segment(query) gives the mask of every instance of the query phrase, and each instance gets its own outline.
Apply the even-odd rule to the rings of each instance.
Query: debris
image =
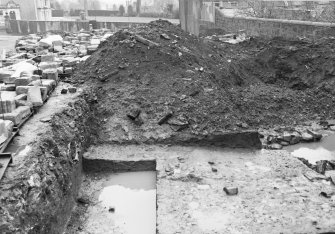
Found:
[[[141,110],[138,108],[134,108],[132,109],[131,109],[127,115],[128,118],[134,121],[135,120],[140,116]]]
[[[324,175],[325,173],[328,161],[326,160],[319,160],[321,161],[317,161],[316,164],[316,172],[317,172]]]
[[[47,123],[51,122],[51,117],[47,117],[39,120],[41,121],[39,122]]]
[[[311,130],[307,130],[308,133],[313,136],[314,141],[320,141],[322,137],[322,134],[315,132]]]
[[[302,135],[302,141],[306,142],[310,142],[314,141],[314,139],[313,135],[306,132],[303,132]]]
[[[77,92],[77,88],[73,87],[69,87],[71,88],[68,88],[69,93],[76,93]]]
[[[111,213],[115,213],[115,207],[109,207],[108,211]]]
[[[331,198],[334,194],[335,196],[335,192],[326,192],[322,191],[321,193],[320,191],[320,196],[322,196],[326,198]]]
[[[312,182],[316,180],[326,180],[327,178],[323,175],[319,174],[312,170],[310,170],[308,171],[303,174],[306,178]]]
[[[79,197],[78,199],[77,197],[77,202],[84,205],[91,203],[90,202],[89,198],[83,197]]]
[[[335,185],[335,170],[330,170],[332,171],[327,171],[325,172],[325,176],[331,180],[334,185]]]
[[[213,173],[214,171],[215,173],[218,172],[217,168],[213,167],[211,168]]]
[[[280,150],[284,147],[282,145],[277,143],[274,143],[270,145],[269,144],[268,148],[274,150]]]
[[[169,40],[171,39],[167,34],[163,33],[162,35],[161,33],[161,37],[164,39]]]
[[[163,116],[158,122],[159,125],[161,125],[168,121],[173,115],[173,113],[171,112],[169,112]]]
[[[154,47],[158,47],[159,45],[159,44],[144,38],[142,36],[135,34],[134,36],[137,41],[142,43],[148,46]]]
[[[237,195],[238,193],[238,188],[236,187],[224,187],[223,189],[226,193],[226,194],[230,196]]]

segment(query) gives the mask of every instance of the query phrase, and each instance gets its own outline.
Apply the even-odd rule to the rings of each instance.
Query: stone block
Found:
[[[73,57],[67,57],[62,59],[62,63],[64,67],[71,67],[76,65],[77,64],[77,60]]]
[[[6,128],[6,122],[8,122],[8,120],[4,120],[0,119],[0,144],[3,144],[9,137],[11,132],[7,130],[9,129]],[[10,120],[9,122],[11,122]]]
[[[41,88],[36,86],[29,86],[28,91],[28,96],[27,100],[32,103],[34,107],[38,107],[43,105],[43,101],[41,92]]]
[[[15,100],[13,99],[11,100],[4,100],[0,101],[0,114],[9,113],[13,111],[13,109],[14,111],[16,107]]]
[[[28,116],[31,112],[31,110],[29,106],[21,106],[17,108],[13,111],[14,112],[4,114],[3,116],[5,120],[9,120],[13,122],[16,125],[20,124],[24,118]]]
[[[1,91],[15,91],[16,89],[16,88],[15,84],[7,84],[2,86],[1,87]]]
[[[61,65],[57,62],[42,62],[39,64],[39,68],[43,71],[49,69],[56,69]]]
[[[69,93],[76,93],[77,91],[78,90],[74,87],[69,87],[71,88],[68,88]]]
[[[63,74],[64,72],[64,68],[62,67],[58,67],[57,70],[58,74]]]
[[[46,87],[39,87],[40,89],[43,102],[47,100],[48,96],[48,91]]]
[[[53,44],[53,48],[55,52],[59,52],[63,50],[63,43],[60,41],[55,41],[51,44]]]
[[[3,79],[3,82],[6,84],[15,84],[15,82],[16,78],[14,77],[7,77]]]
[[[239,194],[238,193],[238,188],[234,187],[224,187],[223,189],[226,193],[226,194],[230,196],[235,195]]]
[[[42,77],[38,75],[34,75],[31,77],[33,81],[38,80],[42,79],[40,78]]]
[[[23,106],[27,106],[31,108],[33,108],[33,104],[32,103],[25,100],[19,100],[15,101],[17,107]]]
[[[32,82],[27,85],[29,86],[42,86],[42,84],[41,80],[34,80],[36,81],[32,81]]]
[[[19,94],[21,95],[17,95],[14,99],[15,101],[20,100],[27,100],[27,94]]]
[[[57,69],[48,69],[44,71],[43,70],[42,78],[45,79],[55,80],[57,83],[59,79],[58,77],[58,74]]]
[[[10,79],[11,77],[14,73],[14,71],[0,70],[0,82],[5,82],[6,79]]]
[[[71,67],[65,67],[64,69],[64,73],[67,74],[72,74],[73,72],[73,68]]]
[[[47,88],[47,92],[50,93],[56,86],[56,82],[55,80],[47,79],[43,79],[41,80],[42,82],[42,86]]]
[[[29,77],[19,77],[21,78],[16,78],[15,82],[15,86],[25,86],[29,85],[32,81],[33,80]]]
[[[27,94],[28,92],[29,87],[32,87],[30,86],[17,86],[16,89],[16,94],[18,95],[23,94]]]

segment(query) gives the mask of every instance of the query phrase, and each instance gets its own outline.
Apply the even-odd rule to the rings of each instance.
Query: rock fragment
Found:
[[[237,195],[238,193],[238,188],[236,187],[224,187],[223,189],[226,193],[226,194],[230,196]]]

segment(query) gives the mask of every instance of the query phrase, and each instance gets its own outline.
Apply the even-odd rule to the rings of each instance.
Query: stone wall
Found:
[[[312,39],[316,39],[321,38],[327,36],[335,36],[335,24],[329,23],[318,22],[304,21],[293,20],[273,19],[259,18],[247,17],[229,17],[225,16],[218,10],[216,10],[215,19],[215,23],[212,24],[208,22],[202,23],[201,27],[211,28],[215,27],[218,28],[222,28],[228,32],[237,32],[243,29],[248,35],[255,36],[260,36],[270,38],[277,37],[281,37],[289,39],[294,39],[298,37],[304,37]]]

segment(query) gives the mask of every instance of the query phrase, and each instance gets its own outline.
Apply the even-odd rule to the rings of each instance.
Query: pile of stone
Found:
[[[279,130],[270,132],[263,140],[263,148],[268,149],[279,150],[286,146],[293,145],[303,142],[305,143],[312,142],[316,142],[321,140],[322,138],[322,134],[318,132],[312,130],[306,129],[302,130],[292,129],[282,129],[284,130]]]
[[[111,35],[108,31],[86,32],[82,31],[75,34],[47,34],[43,36],[35,34],[23,37],[16,42],[16,54],[7,54],[5,59],[2,62],[3,66],[0,70],[0,120],[0,127],[4,124],[6,125],[0,129],[0,136],[4,139],[9,136],[6,129],[11,129],[8,126],[20,125],[27,117],[31,115],[33,108],[37,108],[43,105],[62,77],[69,77],[78,63],[87,59],[98,47],[101,42]],[[77,89],[73,88],[68,91],[72,93]],[[4,142],[0,138],[0,144]]]

